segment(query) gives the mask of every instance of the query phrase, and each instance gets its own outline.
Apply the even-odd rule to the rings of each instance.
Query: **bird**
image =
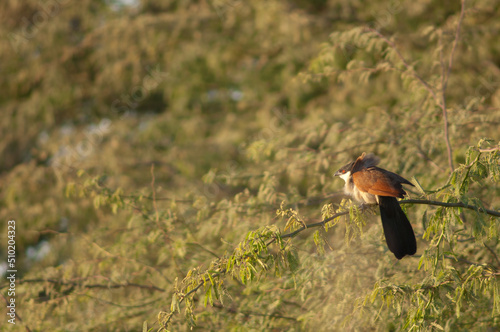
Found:
[[[374,155],[363,152],[355,161],[350,162],[339,169],[335,174],[345,181],[345,193],[351,196],[356,200],[365,204],[375,204],[379,206],[382,223],[385,237],[388,248],[398,260],[407,255],[414,255],[417,249],[416,240],[413,229],[406,215],[401,208],[398,202],[397,198],[402,198],[407,194],[401,184],[414,185],[399,175],[375,166],[379,164],[380,159]]]

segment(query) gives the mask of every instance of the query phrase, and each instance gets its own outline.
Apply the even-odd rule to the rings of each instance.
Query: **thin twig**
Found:
[[[442,88],[443,92],[443,96],[446,89],[453,62],[453,58],[460,36],[460,31],[464,16],[465,12],[465,0],[461,0],[461,11],[458,23],[457,22],[457,27],[454,41],[450,55],[448,63],[447,73],[446,74],[444,84]]]
[[[491,249],[488,245],[484,244],[484,245],[491,253],[495,259],[499,267],[500,267],[500,260],[498,256],[493,249]]]
[[[479,153],[480,152],[486,153],[496,151],[500,151],[500,147],[492,147],[494,148],[486,149],[479,149]]]
[[[443,168],[433,161],[422,148],[419,141],[419,144],[415,144],[421,157],[428,161],[430,164],[441,171],[443,171]]]
[[[412,66],[410,66],[404,57],[400,52],[394,42],[390,40],[378,31],[372,28],[367,28],[367,30],[372,32],[376,34],[380,38],[383,40],[394,50],[406,69],[411,72],[412,76],[417,79],[432,96],[435,100],[437,104],[441,106],[439,99],[432,87],[419,75],[416,72]]]
[[[159,223],[159,215],[156,202],[156,195],[155,184],[154,165],[156,164],[152,163],[151,168],[151,175],[152,179],[151,183],[152,191],[152,198],[154,210],[155,210],[156,222]]]
[[[193,203],[193,200],[188,199],[184,200],[182,199],[178,199],[167,197],[158,197],[154,198],[150,196],[127,195],[126,195],[119,195],[120,198],[129,198],[136,199],[141,198],[151,200],[155,199],[157,201],[173,201],[177,203]]]
[[[442,31],[439,40],[439,48],[441,71],[442,69],[441,78],[441,87],[442,85],[441,94],[441,104],[440,104],[442,112],[443,121],[444,137],[446,145],[448,160],[448,164],[451,171],[453,172],[454,168],[452,156],[452,151],[451,144],[449,138],[449,125],[448,121],[446,101],[445,92],[447,84],[447,72],[446,72],[443,58],[442,35]]]
[[[188,245],[196,246],[200,247],[203,250],[207,252],[213,256],[217,258],[221,258],[216,253],[206,248],[200,244],[195,242],[189,242],[185,244]]]
[[[453,58],[460,36],[460,31],[465,11],[465,0],[461,0],[461,10],[459,19],[456,30],[455,37],[449,58],[448,65],[445,72],[445,67],[442,58],[442,47],[440,50],[440,54],[442,70],[442,77],[441,100],[441,106],[443,115],[444,129],[444,133],[447,150],[449,166],[451,171],[454,171],[453,159],[452,154],[452,150],[449,138],[449,129],[447,113],[446,100],[446,91],[449,78],[453,62]],[[440,38],[440,44],[441,42],[442,35]]]
[[[152,193],[152,198],[153,206],[155,213],[155,221],[157,225],[158,229],[160,229],[164,237],[166,243],[170,242],[168,233],[167,232],[161,223],[160,220],[159,212],[157,206],[156,198],[155,179],[154,168],[155,164],[153,163],[152,162],[151,169],[151,175],[152,179],[151,183]]]
[[[305,230],[310,228],[321,227],[325,225],[328,222],[338,217],[349,214],[349,211],[343,211],[337,213],[330,217],[319,222],[308,224],[306,224],[298,229],[294,231],[281,236],[281,239],[288,238],[292,238],[294,237],[301,232]],[[276,242],[276,238],[274,238],[265,245],[268,246],[273,243]]]
[[[109,301],[102,298],[92,296],[88,294],[75,294],[78,296],[84,296],[99,302],[103,303],[117,307],[124,308],[143,308],[150,305],[160,301],[162,300],[162,298],[158,298],[154,300],[143,303],[133,305],[129,305],[121,304]]]

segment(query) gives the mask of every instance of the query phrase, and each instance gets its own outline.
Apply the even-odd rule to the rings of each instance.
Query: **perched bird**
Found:
[[[401,259],[406,255],[413,255],[416,251],[416,239],[410,222],[398,203],[397,198],[403,198],[406,193],[402,188],[402,184],[412,185],[409,181],[398,175],[375,166],[379,163],[379,158],[371,154],[364,153],[354,161],[347,164],[338,170],[334,175],[341,177],[345,182],[345,192],[350,195],[356,200],[368,204],[375,204],[379,205],[382,223],[384,231],[386,242],[390,251],[394,254],[397,259]]]

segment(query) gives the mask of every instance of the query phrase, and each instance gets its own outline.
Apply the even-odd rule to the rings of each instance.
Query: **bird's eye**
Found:
[[[341,173],[344,174],[345,174],[346,171],[345,170],[341,170]]]

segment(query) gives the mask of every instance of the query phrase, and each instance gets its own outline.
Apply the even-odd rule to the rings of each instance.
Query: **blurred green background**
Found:
[[[500,210],[498,150],[500,118],[500,7],[499,1],[466,1],[462,19],[460,1],[238,0],[179,1],[5,0],[0,5],[0,221],[16,220],[18,328],[34,331],[129,331],[159,329],[158,312],[170,310],[172,298],[191,268],[210,269],[210,261],[231,254],[248,232],[273,224],[284,234],[285,221],[275,216],[281,202],[298,212],[306,223],[320,221],[323,204],[340,204],[343,181],[332,177],[337,169],[366,150],[381,156],[381,166],[409,178],[415,177],[426,191],[410,190],[410,197],[470,204]],[[171,331],[195,330],[206,331],[470,330],[493,331],[500,328],[499,219],[485,214],[423,205],[405,206],[420,245],[416,256],[397,262],[386,248],[378,216],[368,214],[362,230],[345,218],[327,231],[304,231],[286,247],[298,262],[274,272],[264,268],[247,283],[227,274],[224,283],[225,295],[205,307],[203,292],[193,298],[196,322],[182,312],[171,319]],[[450,168],[443,119],[443,97],[446,103],[454,174]],[[2,258],[6,256],[7,226],[0,229]],[[6,281],[0,283],[5,297]],[[3,258],[0,272],[7,270]]]

